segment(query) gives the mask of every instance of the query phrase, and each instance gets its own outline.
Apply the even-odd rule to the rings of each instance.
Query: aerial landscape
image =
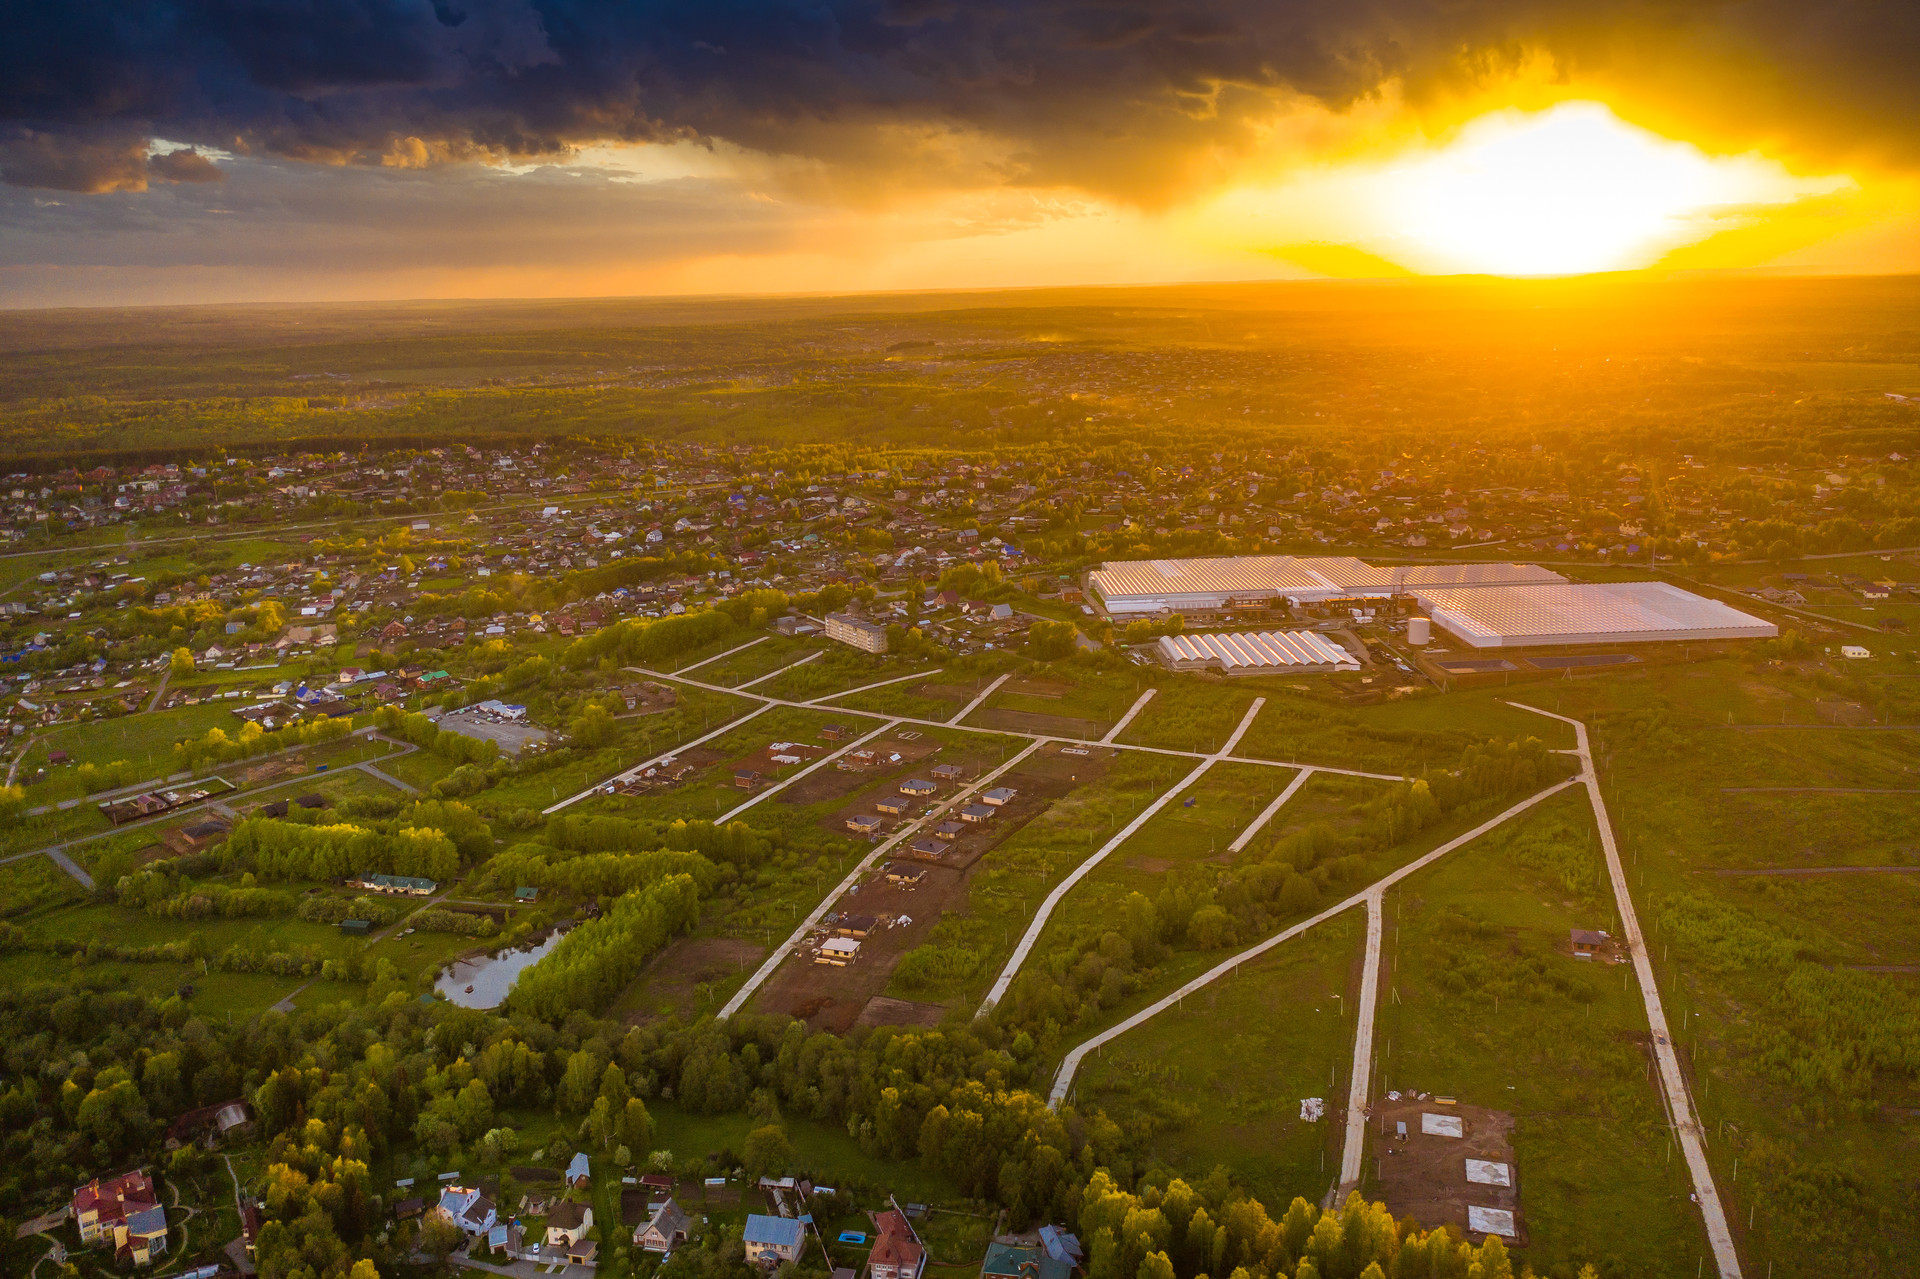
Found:
[[[1692,1279],[1920,1276],[1920,208],[1911,173],[1909,17],[1849,4],[1829,27],[1769,7],[1566,25],[1546,6],[1275,15],[1252,6],[580,6],[502,4],[47,6],[25,22],[45,58],[0,60],[0,1273],[42,1279],[422,1279],[459,1274],[580,1279]],[[1722,92],[1679,100],[1661,73],[1681,65]]]

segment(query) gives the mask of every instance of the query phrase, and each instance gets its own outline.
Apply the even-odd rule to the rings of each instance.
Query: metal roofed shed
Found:
[[[1295,631],[1163,636],[1156,644],[1157,656],[1170,669],[1184,671],[1218,668],[1228,674],[1258,674],[1282,670],[1292,673],[1344,671],[1359,671],[1361,665],[1343,646],[1314,631]]]
[[[1634,642],[1659,642],[1770,638],[1779,634],[1775,625],[1667,583],[1650,582],[1499,586],[1464,589],[1415,589],[1416,599],[1430,611],[1434,622],[1473,648],[1487,648]]]

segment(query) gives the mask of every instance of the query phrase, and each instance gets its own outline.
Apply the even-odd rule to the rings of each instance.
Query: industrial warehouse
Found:
[[[1434,623],[1474,648],[1501,648],[1629,642],[1661,642],[1767,638],[1777,635],[1778,627],[1730,607],[1663,582],[1636,582],[1425,590],[1414,592]]]
[[[1110,562],[1087,574],[1087,593],[1114,621],[1177,616],[1186,624],[1211,625],[1288,617],[1308,621],[1325,618],[1364,624],[1407,617],[1414,645],[1425,646],[1430,622],[1471,648],[1514,648],[1612,643],[1698,641],[1767,638],[1778,634],[1773,624],[1664,582],[1575,583],[1539,565],[1496,563],[1377,567],[1349,557],[1260,557]],[[1164,636],[1155,644],[1155,656],[1170,669],[1241,674],[1351,670],[1361,660],[1316,631],[1250,629],[1230,634]]]
[[[1170,635],[1158,640],[1158,656],[1172,670],[1218,669],[1229,675],[1358,671],[1361,665],[1350,652],[1327,637],[1311,631],[1224,634]]]
[[[1107,562],[1086,577],[1087,595],[1115,621],[1175,612],[1192,623],[1296,607],[1395,599],[1423,589],[1467,589],[1535,584],[1564,584],[1564,576],[1532,564],[1482,563],[1377,567],[1351,557],[1254,556],[1250,557]]]

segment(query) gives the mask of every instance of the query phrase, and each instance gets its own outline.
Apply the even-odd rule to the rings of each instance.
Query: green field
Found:
[[[1920,732],[1776,727],[1782,721],[1810,724],[1833,689],[1817,669],[1720,662],[1556,688],[1568,712],[1587,718],[1673,1030],[1696,1076],[1696,1100],[1714,1140],[1708,1154],[1749,1258],[1762,1259],[1782,1276],[1814,1276],[1853,1270],[1907,1275],[1917,1250],[1906,1221],[1880,1218],[1874,1208],[1920,1171],[1920,1089],[1914,1068],[1879,1046],[1886,1037],[1920,1035],[1920,996],[1909,974],[1870,969],[1920,963],[1920,921],[1912,875],[1891,873],[1790,876],[1716,873],[1912,864],[1910,795],[1729,791],[1728,787],[1911,789],[1920,766]]]
[[[1525,1255],[1538,1271],[1558,1273],[1595,1260],[1604,1274],[1689,1275],[1706,1244],[1683,1161],[1672,1153],[1657,1083],[1650,1077],[1645,1008],[1624,964],[1598,966],[1565,953],[1569,928],[1618,930],[1584,791],[1575,788],[1396,886],[1386,901],[1385,993],[1374,1035],[1381,1065],[1376,1090],[1423,1090],[1514,1115],[1515,1176],[1529,1241]]]
[[[1146,1156],[1194,1182],[1221,1164],[1268,1205],[1285,1204],[1296,1194],[1317,1202],[1338,1176],[1341,1134],[1329,1120],[1307,1123],[1298,1115],[1302,1098],[1342,1099],[1351,1067],[1353,1016],[1346,994],[1365,934],[1364,917],[1352,910],[1255,960],[1085,1059],[1074,1084],[1077,1105],[1098,1104],[1134,1133]]]

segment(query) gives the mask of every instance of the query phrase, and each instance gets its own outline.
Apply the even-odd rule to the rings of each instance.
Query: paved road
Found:
[[[806,701],[801,705],[810,706],[819,706],[836,699],[911,680],[930,678],[934,675],[940,673],[941,668],[933,668],[926,671],[915,672],[832,693],[824,694]]]
[[[1358,1008],[1340,1179],[1333,1198],[1334,1205],[1340,1203],[1348,1192],[1357,1187],[1361,1179],[1373,1060],[1373,1038],[1381,960],[1383,888],[1376,886],[1365,894],[1367,917],[1366,949]]]
[[[163,668],[158,686],[142,713],[152,713],[157,710],[167,689],[171,674],[171,666]]]
[[[1155,696],[1157,689],[1150,686],[1141,694],[1124,714],[1107,732],[1101,739],[1101,744],[1110,744],[1116,741],[1121,733]]]
[[[600,793],[604,786],[629,779],[649,766],[725,734],[754,717],[776,707],[820,710],[830,700],[891,683],[925,677],[916,673],[803,701],[775,698],[631,665],[622,669],[646,677],[680,683],[716,693],[745,696],[759,703],[750,710],[699,738],[681,744],[547,807],[542,814],[551,814]],[[1196,760],[1214,760],[1296,770],[1309,766],[1287,761],[1226,755],[1209,755],[1203,752],[1034,733],[1010,729],[988,729],[910,716],[903,716],[836,706],[829,708],[840,714],[926,728],[941,728],[1081,746],[1108,746],[1114,749]],[[1404,776],[1322,765],[1312,765],[1315,772],[1401,782]]]
[[[825,650],[817,650],[802,657],[796,661],[782,666],[770,672],[732,687],[732,691],[742,691],[769,680],[816,660],[825,655]]]
[[[908,823],[874,848],[832,892],[828,894],[782,944],[769,955],[758,969],[717,1014],[717,1020],[724,1020],[743,1007],[752,994],[780,965],[835,903],[875,864],[895,847],[931,822],[935,821],[972,794],[986,787],[1027,758],[1044,743],[1044,739],[1034,741],[997,768],[960,790],[924,817]]]
[[[1312,767],[1303,767],[1283,790],[1242,832],[1229,846],[1228,853],[1241,852],[1251,840],[1293,797],[1317,770]]]
[[[1049,1105],[1057,1107],[1067,1095],[1078,1068],[1086,1055],[1177,1004],[1180,1000],[1231,973],[1245,963],[1356,906],[1364,905],[1371,894],[1383,891],[1449,853],[1577,783],[1577,776],[1547,787],[1460,836],[1421,856],[1370,886],[1315,915],[1227,959],[1160,1000],[1072,1049],[1061,1062],[1050,1094]]]
[[[959,725],[975,710],[980,706],[1010,678],[1012,673],[1008,672],[1000,675],[993,680],[949,720],[950,724]]]
[[[1074,886],[1182,792],[1199,780],[1216,763],[1229,756],[1264,705],[1264,698],[1255,698],[1237,727],[1218,751],[1206,757],[1184,778],[1162,794],[1060,882],[1045,898],[976,1014],[983,1017],[1003,998],[1013,979],[1029,954],[1057,905]]]
[[[407,793],[414,794],[420,793],[419,788],[387,773],[369,761],[354,766],[360,770]]]
[[[1670,1033],[1655,975],[1638,921],[1606,806],[1592,761],[1587,729],[1584,722],[1512,700],[1510,705],[1573,725],[1576,735],[1575,753],[1583,768],[1577,780],[1585,784],[1598,827],[1621,922],[1645,1004],[1660,1075],[1675,1133],[1686,1159],[1721,1279],[1740,1279],[1741,1268],[1728,1223],[1705,1155],[1704,1138]]]
[[[764,635],[697,662],[692,663],[680,669],[682,674],[716,662],[764,642],[771,637]]]

